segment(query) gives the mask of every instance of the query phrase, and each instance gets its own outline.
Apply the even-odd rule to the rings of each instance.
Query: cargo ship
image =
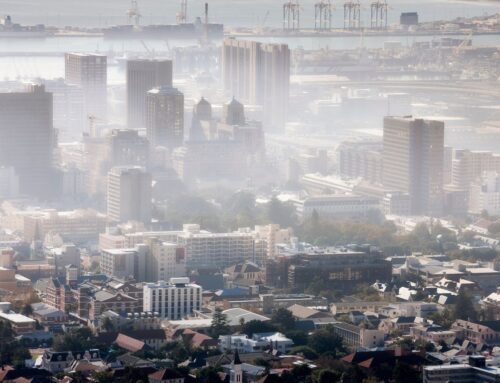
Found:
[[[45,25],[40,24],[33,26],[23,26],[17,23],[13,23],[10,14],[0,18],[0,38],[44,38],[49,34],[46,30]]]
[[[222,24],[208,23],[203,23],[199,17],[194,23],[138,26],[134,25],[126,25],[114,26],[109,28],[103,29],[103,35],[105,39],[163,39],[161,40],[172,39],[199,40],[205,38],[212,39],[222,39],[224,35],[224,27]]]

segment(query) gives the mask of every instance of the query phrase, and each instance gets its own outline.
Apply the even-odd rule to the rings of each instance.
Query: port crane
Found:
[[[128,22],[133,25],[137,27],[140,23],[140,19],[142,16],[140,13],[137,0],[132,0],[130,8],[127,10],[126,14],[128,18]]]
[[[176,18],[177,24],[185,24],[187,21],[187,12],[188,0],[181,0],[181,6],[180,11],[176,14]]]
[[[344,3],[344,29],[360,29],[361,25],[361,5],[359,0],[350,0]]]
[[[388,25],[388,5],[386,0],[378,0],[371,3],[371,11],[370,15],[371,27],[373,29],[387,29]]]
[[[315,4],[315,30],[331,30],[332,26],[332,16],[334,8],[335,7],[331,4],[331,0],[322,0]]]
[[[299,0],[290,0],[283,4],[283,29],[291,31],[292,30],[300,30],[300,7]]]

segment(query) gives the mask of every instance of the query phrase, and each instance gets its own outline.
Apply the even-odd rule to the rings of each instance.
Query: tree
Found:
[[[279,331],[286,332],[295,328],[295,320],[292,314],[288,309],[284,308],[279,308],[272,313],[271,321],[274,325],[278,327]]]
[[[102,323],[102,326],[105,331],[109,332],[114,331],[114,325],[109,317],[105,317]]]
[[[198,371],[196,375],[199,381],[203,383],[221,383],[221,379],[218,373],[221,370],[214,367],[205,367]]]
[[[111,372],[109,371],[100,371],[102,372],[97,372],[93,374],[93,380],[98,383],[112,383],[114,380]]]
[[[346,351],[343,345],[342,340],[339,336],[335,334],[331,328],[327,327],[326,328],[317,330],[311,335],[308,342],[308,346],[314,350],[320,355],[329,352],[336,354],[340,352],[342,353]]]
[[[221,308],[217,307],[215,310],[210,328],[210,334],[213,338],[217,338],[221,335],[226,335],[230,333],[230,328],[227,321],[227,316],[223,313]]]
[[[319,371],[315,374],[316,376],[315,382],[319,383],[325,383],[338,382],[340,379],[341,375],[342,374],[337,371],[326,369],[321,369],[323,370],[317,370]]]
[[[26,316],[31,316],[33,313],[33,309],[31,305],[32,304],[26,303],[21,310],[21,313]]]
[[[254,333],[274,332],[278,330],[276,326],[271,323],[267,321],[253,320],[246,322],[243,325],[241,332],[245,334],[249,337],[252,337]]]
[[[318,354],[310,347],[306,346],[299,346],[292,348],[289,353],[289,354],[293,355],[302,354],[306,359],[315,360],[318,358]]]
[[[397,363],[394,369],[393,376],[395,383],[417,383],[421,382],[421,378],[419,373],[407,364],[403,363]]]
[[[453,312],[453,316],[454,320],[459,319],[471,321],[477,321],[478,315],[475,309],[470,296],[466,292],[462,291],[458,294],[455,306]]]

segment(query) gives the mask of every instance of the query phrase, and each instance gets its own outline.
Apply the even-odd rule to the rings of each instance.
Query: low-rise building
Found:
[[[488,321],[474,322],[463,320],[457,320],[452,324],[451,329],[456,332],[457,338],[471,341],[476,344],[481,343],[491,345],[500,345],[500,321]]]
[[[364,328],[347,323],[341,322],[333,323],[333,330],[343,341],[347,345],[354,349],[360,347],[368,348],[381,347],[384,343],[384,332],[377,330],[373,330]]]
[[[227,350],[237,351],[240,353],[245,353],[260,352],[271,349],[276,350],[284,354],[288,353],[294,345],[293,341],[280,333],[256,333],[251,337],[244,335],[224,335],[219,337],[219,347],[221,351],[229,351]]]
[[[6,322],[10,324],[13,332],[18,335],[25,333],[29,333],[34,331],[36,327],[36,321],[33,319],[23,315],[11,312],[9,313],[0,312],[0,321]]]
[[[488,382],[500,382],[500,368],[491,366],[487,366],[485,356],[469,356],[469,363],[455,364],[446,364],[434,366],[425,366],[423,369],[423,383],[437,383],[456,382],[465,383]]]

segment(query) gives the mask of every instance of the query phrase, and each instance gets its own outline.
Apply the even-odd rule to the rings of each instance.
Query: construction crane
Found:
[[[176,14],[176,20],[178,24],[185,24],[187,21],[187,12],[188,0],[181,0],[181,7],[180,11]]]
[[[288,2],[283,4],[283,30],[300,30],[300,7],[299,0],[289,0]]]
[[[388,23],[388,17],[387,19],[388,11],[388,5],[386,0],[379,0],[371,3],[371,15],[370,13],[371,27],[373,29],[387,29]]]
[[[315,30],[331,30],[332,26],[332,14],[335,7],[331,4],[331,0],[322,0],[315,4]]]
[[[350,0],[344,3],[344,29],[360,29],[361,25],[361,5],[359,0]]]
[[[135,25],[133,26],[138,26],[140,22],[140,18],[143,16],[140,13],[137,0],[132,0],[130,8],[128,9],[126,13],[128,17],[128,21],[129,23]]]
[[[467,36],[467,37],[463,39],[463,40],[459,45],[455,47],[453,51],[453,55],[456,57],[460,55],[460,54],[464,49],[472,44],[472,42],[473,32],[471,31]]]

